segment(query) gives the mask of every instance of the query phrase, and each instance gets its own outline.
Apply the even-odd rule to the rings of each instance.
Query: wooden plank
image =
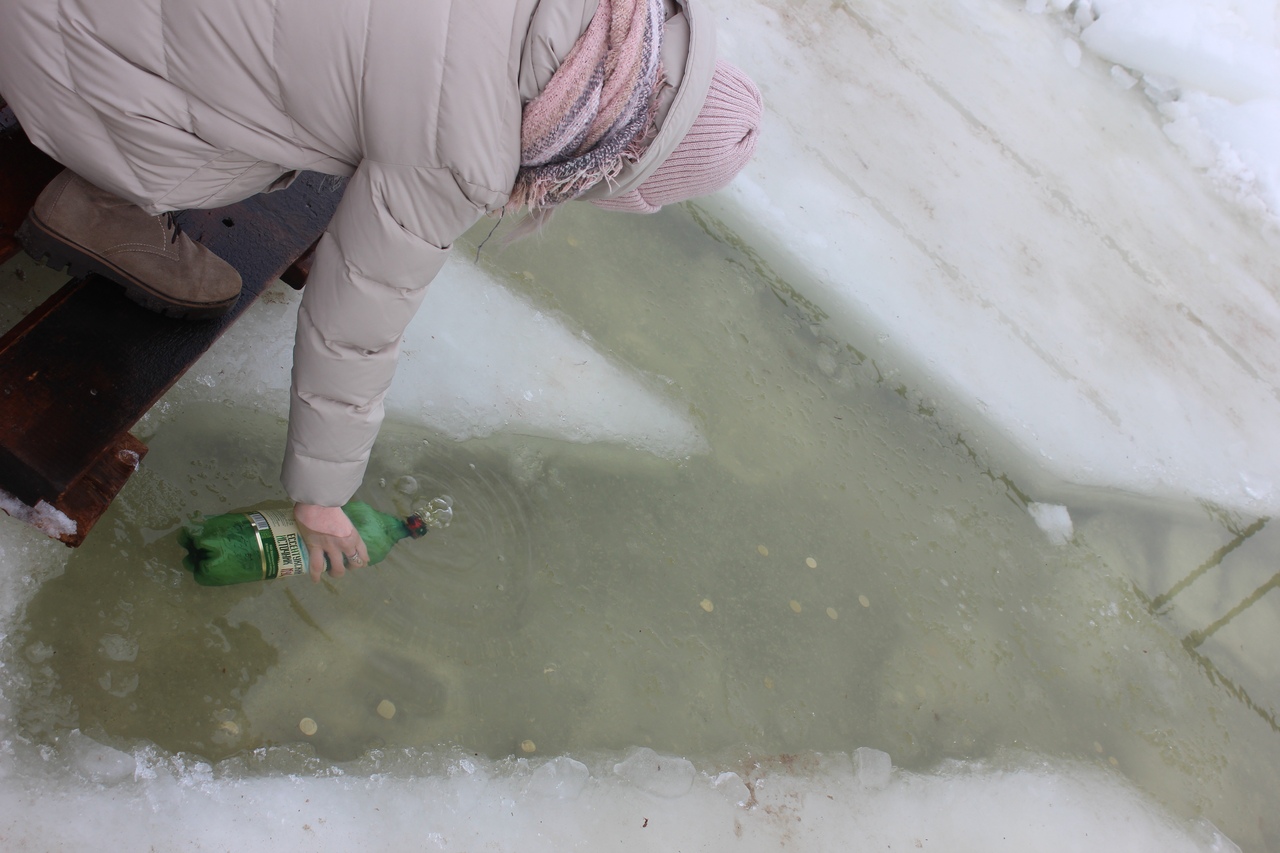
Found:
[[[127,431],[279,276],[288,274],[294,287],[304,284],[313,249],[341,197],[344,183],[327,176],[305,173],[289,188],[214,211],[188,211],[177,217],[183,230],[227,260],[241,273],[245,288],[229,314],[211,321],[181,321],[164,318],[129,302],[116,285],[94,276],[71,281],[0,338],[0,487],[31,507],[44,500],[77,523],[76,533],[59,538],[71,545],[78,545],[136,468],[147,448]],[[42,188],[62,168],[27,142],[8,108],[0,100],[0,262],[19,250],[12,234]]]
[[[78,547],[119,492],[127,480],[138,468],[149,449],[138,439],[127,432],[106,449],[90,467],[53,505],[76,524],[75,532],[55,537],[72,547]]]
[[[311,270],[319,240],[318,240],[282,274],[281,279],[293,289],[300,290],[304,287]]]

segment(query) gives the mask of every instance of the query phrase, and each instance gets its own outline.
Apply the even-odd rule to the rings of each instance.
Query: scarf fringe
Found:
[[[602,181],[613,182],[627,164],[637,162],[644,154],[653,135],[653,122],[656,117],[656,109],[652,109],[645,130],[631,141],[619,155],[595,168],[584,165],[579,166],[567,174],[557,174],[554,166],[566,164],[553,164],[543,169],[522,169],[503,212],[512,212],[525,207],[532,211],[550,208],[577,198]]]
[[[660,57],[664,16],[662,0],[601,0],[596,15],[607,15],[609,20],[593,21],[540,95],[526,105],[522,125],[522,164],[502,214],[525,208],[532,212],[548,209],[578,197],[602,181],[613,181],[627,164],[639,161],[653,138],[662,76]],[[644,31],[638,34],[630,27],[621,43],[613,43],[616,21],[633,19],[643,15]],[[609,26],[608,38],[602,38],[599,28]],[[557,117],[547,111],[564,111]]]

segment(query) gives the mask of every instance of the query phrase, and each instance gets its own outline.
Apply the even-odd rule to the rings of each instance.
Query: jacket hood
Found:
[[[581,201],[613,197],[634,190],[660,166],[685,137],[703,107],[715,70],[716,46],[714,25],[709,10],[703,8],[695,13],[689,0],[667,0],[668,16],[663,33],[662,60],[667,89],[659,106],[657,133],[642,157],[634,163],[627,163],[615,178],[598,184],[579,197]]]

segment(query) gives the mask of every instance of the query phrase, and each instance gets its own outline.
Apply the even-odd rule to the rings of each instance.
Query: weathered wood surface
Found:
[[[342,184],[329,177],[305,173],[289,188],[216,210],[185,212],[178,217],[183,230],[232,264],[240,272],[245,286],[239,301],[227,315],[213,320],[184,321],[165,318],[131,303],[116,285],[95,276],[71,281],[0,338],[0,487],[30,506],[44,500],[77,522],[76,534],[62,540],[77,546],[123,485],[147,449],[127,432],[254,300],[317,241],[341,196]],[[0,256],[39,190],[60,168],[31,147],[15,126],[0,131],[0,175]],[[305,280],[305,269],[289,273],[298,285]]]

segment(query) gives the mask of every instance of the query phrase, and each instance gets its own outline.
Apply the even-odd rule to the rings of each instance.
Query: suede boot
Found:
[[[241,276],[226,262],[181,232],[171,214],[151,215],[135,205],[102,190],[66,169],[43,190],[17,234],[29,256],[55,269],[66,268],[73,277],[94,272],[121,285],[129,299],[150,310],[175,318],[196,319],[215,317],[225,313],[236,303],[241,289]]]

